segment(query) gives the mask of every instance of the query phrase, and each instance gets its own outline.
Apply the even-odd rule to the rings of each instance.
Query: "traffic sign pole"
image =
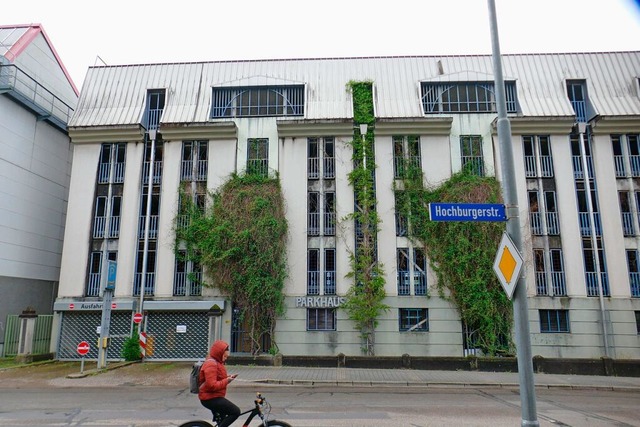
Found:
[[[517,202],[517,191],[515,185],[515,172],[511,136],[511,127],[507,115],[506,102],[498,33],[495,0],[488,0],[492,48],[492,55],[495,83],[495,89],[497,112],[497,131],[502,177],[501,182],[505,204],[512,214],[507,213],[507,232],[519,251],[522,247],[522,240]],[[536,410],[536,401],[528,315],[527,292],[525,279],[522,275],[515,284],[513,304],[515,337],[521,401],[521,426],[539,426]]]
[[[81,356],[81,362],[80,373],[84,373],[84,368],[85,356],[89,351],[90,347],[89,343],[86,341],[81,341],[77,346],[77,351]]]

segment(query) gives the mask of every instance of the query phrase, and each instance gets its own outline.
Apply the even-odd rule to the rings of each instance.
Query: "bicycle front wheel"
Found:
[[[214,427],[214,425],[209,422],[201,420],[193,420],[195,421],[190,421],[182,424],[178,427]]]
[[[259,426],[260,427],[292,427],[291,425],[285,422],[276,420],[271,420],[264,423]]]

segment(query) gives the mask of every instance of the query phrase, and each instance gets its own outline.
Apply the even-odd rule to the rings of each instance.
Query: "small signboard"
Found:
[[[108,263],[108,269],[106,289],[109,290],[114,290],[115,288],[116,277],[117,269],[117,262],[115,261],[109,260]]]
[[[516,284],[520,276],[520,272],[523,264],[523,259],[515,245],[506,232],[504,232],[494,263],[493,268],[509,299],[512,299]]]
[[[483,204],[461,203],[429,203],[430,219],[433,221],[468,221],[491,222],[507,221],[505,204]]]
[[[138,324],[142,322],[143,317],[142,313],[135,313],[133,317],[133,319],[134,323]]]

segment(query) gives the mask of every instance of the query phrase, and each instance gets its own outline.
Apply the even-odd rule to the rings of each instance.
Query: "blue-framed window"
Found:
[[[582,80],[575,80],[573,81],[567,81],[567,94],[575,113],[577,121],[583,123],[587,122],[587,104],[586,85],[586,81]]]
[[[422,82],[421,87],[421,95],[424,114],[447,113],[488,113],[497,112],[494,82],[440,82],[436,83]],[[505,82],[505,94],[508,113],[517,113],[517,107],[516,86],[514,81]]]
[[[640,311],[635,311],[635,317],[637,329],[637,334],[640,335]]]
[[[569,323],[569,314],[568,310],[539,310],[540,322],[540,333],[566,333],[570,332]]]
[[[629,272],[630,288],[631,296],[636,298],[640,297],[640,257],[638,251],[639,250],[631,249],[626,250],[627,263]]]
[[[399,327],[399,331],[425,332],[429,332],[428,313],[428,308],[398,308]]]
[[[239,87],[213,87],[212,92],[212,99],[211,118],[236,117],[262,117],[285,116],[304,116],[304,85],[289,85],[287,86],[261,86]]]
[[[165,105],[166,97],[166,93],[165,89],[155,89],[147,91],[147,102],[145,111],[143,117],[143,125],[147,131],[159,128],[160,121]]]

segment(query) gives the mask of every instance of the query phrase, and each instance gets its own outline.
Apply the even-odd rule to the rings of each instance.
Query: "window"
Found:
[[[635,311],[635,316],[637,331],[638,335],[640,335],[640,311]]]
[[[640,297],[640,261],[639,256],[637,250],[626,250],[627,263],[628,267],[629,274],[631,297]]]
[[[620,207],[623,230],[623,234],[626,236],[633,236],[635,233],[634,228],[634,217],[632,211],[629,193],[628,191],[618,191],[619,199],[619,203]]]
[[[497,112],[493,82],[457,82],[435,83],[422,82],[421,87],[422,104],[424,114],[443,113],[476,113]],[[512,113],[517,112],[516,90],[515,82],[505,82],[505,93],[507,108],[507,112]]]
[[[187,261],[186,252],[187,251],[181,250],[176,257],[176,262],[174,279],[173,296],[200,296],[202,288],[202,273],[200,265],[191,261]]]
[[[90,252],[89,269],[89,278],[85,293],[87,297],[92,297],[99,296],[102,285],[101,280],[103,252],[99,251]],[[117,261],[117,252],[110,251],[107,255],[109,261]]]
[[[421,170],[420,140],[418,136],[393,136],[394,168],[394,177],[397,179],[402,179],[407,177],[405,173],[413,168]]]
[[[153,296],[155,287],[156,255],[156,241],[150,241],[147,252],[148,256],[147,258],[146,271],[144,268],[144,244],[140,240],[137,255],[136,270],[134,280],[134,285],[133,289],[134,295],[139,295],[143,280],[144,282],[144,295]]]
[[[397,191],[394,193],[395,197],[395,218],[396,236],[406,236],[408,229],[408,222],[407,215],[404,213],[407,208],[407,198],[405,193],[401,191]]]
[[[307,295],[320,295],[320,254],[319,249],[308,249],[307,262],[308,262],[307,269]]]
[[[604,251],[601,239],[597,239],[598,249],[597,248],[598,264],[600,272],[600,276],[598,277],[596,261],[595,262],[594,251],[592,246],[591,239],[583,239],[583,256],[585,268],[585,279],[587,287],[587,296],[600,296],[599,287],[601,284],[603,291],[603,296],[610,296],[607,271],[605,260]]]
[[[144,115],[143,116],[143,125],[147,131],[159,128],[160,121],[165,104],[165,89],[160,89],[158,90],[149,90],[147,93],[147,103]]]
[[[550,249],[548,252],[548,262],[545,256],[545,251],[541,249],[534,249],[535,278],[537,295],[542,296],[566,296],[566,282],[563,264],[562,249]]]
[[[320,233],[320,215],[319,196],[319,192],[308,192],[308,213],[307,234],[310,236],[318,236]]]
[[[335,143],[334,138],[330,137],[325,138],[309,138],[307,143],[308,145],[308,179],[316,180],[322,177],[325,179],[335,179]]]
[[[160,190],[157,186],[152,189],[150,213],[149,217],[148,238],[151,239],[157,239],[158,235],[158,227],[160,203]],[[138,235],[139,239],[144,239],[146,231],[146,217],[148,193],[146,188],[144,188],[144,192],[142,196],[139,223],[139,233]]]
[[[309,308],[307,311],[307,331],[336,331],[336,308]]]
[[[583,79],[579,81],[567,81],[567,94],[576,115],[577,122],[585,123],[587,120],[587,108],[586,87],[586,83]]]
[[[119,234],[122,196],[112,196],[110,208],[111,214],[109,218],[107,215],[107,204],[108,198],[104,196],[98,196],[96,200],[95,212],[93,230],[93,239],[100,239],[105,238],[105,230],[107,226],[107,219],[109,222],[109,229],[106,238],[118,238]]]
[[[247,173],[260,175],[265,177],[268,176],[269,158],[268,154],[269,144],[269,140],[266,138],[248,138],[247,165]]]
[[[411,251],[406,248],[399,248],[397,251],[397,287],[398,295],[412,295],[411,289],[413,284],[413,295],[426,295],[427,286],[426,275],[426,267],[427,261],[423,249],[417,247]],[[411,253],[411,259],[409,256]]]
[[[208,141],[184,141],[182,147],[181,180],[184,181],[206,181],[207,177],[208,163]]]
[[[323,223],[324,235],[327,236],[335,235],[336,227],[336,220],[335,197],[335,192],[326,192],[324,195],[324,214]]]
[[[100,161],[98,171],[98,184],[105,184],[109,183],[120,184],[124,182],[125,161],[126,149],[126,143],[117,143],[115,144],[102,144],[101,150]]]
[[[557,333],[570,332],[569,327],[569,317],[568,310],[539,310],[540,322],[540,333]]]
[[[331,248],[332,249],[325,249],[324,267],[324,295],[336,295],[336,253],[335,249]]]
[[[462,168],[467,169],[472,173],[479,176],[484,176],[484,167],[482,147],[482,140],[481,136],[466,136],[460,136],[461,158]]]
[[[399,308],[398,312],[399,324],[399,331],[416,332],[425,332],[429,331],[428,316],[428,309],[424,308]]]
[[[550,140],[549,136],[523,136],[523,148],[525,164],[525,174],[527,178],[540,177],[544,178],[553,177],[553,162],[551,152]]]
[[[163,165],[163,145],[161,140],[157,140],[155,146],[154,162],[152,174],[152,178],[153,184],[160,184],[161,182]],[[144,159],[142,175],[142,181],[145,185],[149,183],[150,164],[151,160],[152,145],[152,141],[146,141],[145,144]]]
[[[292,85],[290,86],[259,86],[231,88],[227,87],[213,87],[212,99],[211,118],[234,117],[259,117],[282,116],[304,116],[304,85]]]
[[[626,135],[629,154],[629,160],[631,172],[632,177],[640,177],[640,135],[636,134],[632,135]]]

